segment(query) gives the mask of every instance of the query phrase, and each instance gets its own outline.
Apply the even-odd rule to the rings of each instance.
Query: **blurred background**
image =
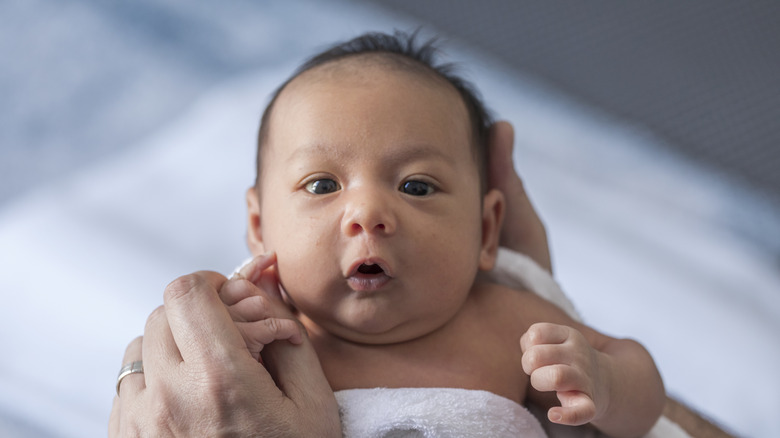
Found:
[[[253,181],[254,137],[260,115],[273,89],[306,57],[332,43],[369,31],[415,30],[441,37],[448,60],[458,62],[498,117],[512,121],[516,130],[515,161],[549,231],[556,277],[589,324],[610,334],[640,339],[656,358],[670,393],[739,436],[780,436],[780,340],[780,85],[780,27],[780,5],[772,2],[576,2],[341,0],[295,2],[231,0],[210,3],[185,1],[5,0],[0,7],[0,227],[0,435],[14,437],[103,437],[125,345],[142,331],[146,316],[162,302],[162,289],[177,276],[204,268],[227,273],[249,254],[245,246],[244,191]]]

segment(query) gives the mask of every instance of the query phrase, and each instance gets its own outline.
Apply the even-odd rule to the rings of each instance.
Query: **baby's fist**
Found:
[[[530,376],[531,385],[540,392],[555,391],[562,406],[550,408],[547,416],[552,422],[569,425],[580,425],[590,422],[596,417],[597,409],[596,400],[600,399],[599,354],[588,342],[581,332],[571,327],[548,323],[538,323],[531,326],[521,338],[520,342],[523,353],[522,364],[524,372]]]

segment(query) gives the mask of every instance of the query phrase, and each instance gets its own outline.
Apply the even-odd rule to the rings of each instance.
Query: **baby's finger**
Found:
[[[288,340],[290,343],[298,345],[302,343],[303,339],[300,327],[296,321],[290,319],[274,318],[268,318],[260,321],[248,322],[238,322],[236,325],[243,337],[250,354],[259,361],[261,351],[263,350],[264,346],[274,341],[283,340]]]
[[[567,365],[556,364],[539,368],[533,371],[530,375],[530,381],[532,386],[537,390],[541,392],[556,391],[556,392],[567,391],[587,391],[587,382],[575,368]]]
[[[251,322],[260,321],[272,317],[277,317],[281,315],[274,315],[269,309],[266,297],[255,295],[244,299],[227,308],[234,322]]]
[[[270,253],[258,256],[253,259],[240,268],[240,270],[233,274],[229,282],[241,282],[246,281],[251,283],[270,297],[282,298],[279,286],[279,279],[275,269],[276,257],[275,252]],[[244,295],[237,298],[246,297],[246,293],[244,290]],[[238,300],[232,301],[237,302]]]
[[[549,323],[534,323],[522,336],[520,342],[522,351],[526,351],[535,345],[546,344],[560,344],[566,341],[570,334],[571,328],[561,325]]]
[[[559,392],[558,397],[561,402],[562,406],[551,408],[548,412],[548,416],[549,420],[555,423],[573,426],[583,425],[590,422],[595,418],[596,410],[595,404],[589,396],[581,392],[575,391]]]
[[[264,270],[276,263],[276,254],[273,252],[268,253],[257,256],[240,268],[238,272],[231,276],[231,279],[243,278],[255,284],[260,278]]]
[[[231,306],[247,298],[261,294],[260,292],[254,284],[245,279],[240,277],[236,277],[228,280],[223,284],[218,293],[221,300],[227,306]]]
[[[523,352],[521,360],[522,367],[524,372],[529,375],[539,368],[557,364],[568,365],[572,365],[572,358],[570,357],[569,350],[563,346],[558,344],[549,345],[549,344],[533,345]]]

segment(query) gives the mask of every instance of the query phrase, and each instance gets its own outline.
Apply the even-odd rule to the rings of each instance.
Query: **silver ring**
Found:
[[[116,389],[117,396],[119,396],[120,388],[121,383],[124,378],[132,374],[139,373],[144,373],[143,365],[142,361],[133,361],[135,362],[128,363],[122,366],[120,370],[117,378]]]

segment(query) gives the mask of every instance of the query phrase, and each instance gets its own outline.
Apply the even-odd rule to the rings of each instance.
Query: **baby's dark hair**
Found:
[[[440,50],[436,45],[437,39],[432,38],[423,43],[418,43],[418,30],[410,34],[396,30],[393,35],[377,32],[366,33],[348,41],[337,44],[307,60],[279,87],[275,91],[262,116],[258,134],[257,171],[255,187],[259,188],[262,155],[262,147],[267,139],[273,106],[281,92],[289,83],[302,74],[317,67],[330,63],[361,55],[379,55],[389,66],[443,80],[451,85],[458,92],[468,112],[472,137],[472,145],[480,176],[482,192],[487,191],[488,132],[493,119],[482,101],[479,93],[473,85],[454,73],[455,64],[451,63],[438,64],[437,60]]]

